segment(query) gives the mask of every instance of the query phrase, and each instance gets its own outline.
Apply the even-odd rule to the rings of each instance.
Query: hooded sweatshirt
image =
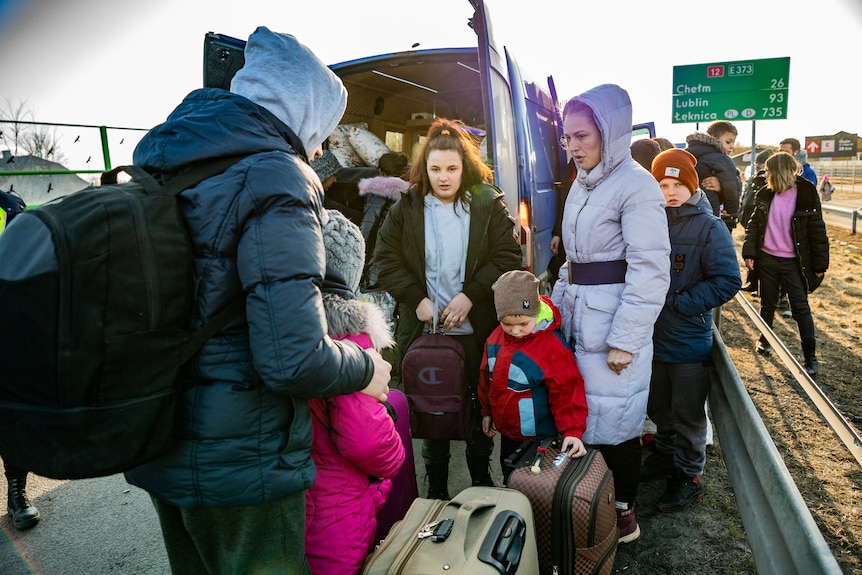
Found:
[[[179,199],[195,257],[193,269],[195,296],[189,327],[194,330],[234,300],[245,300],[245,313],[205,343],[187,365],[175,417],[175,441],[168,453],[126,473],[126,479],[160,500],[182,508],[247,506],[275,500],[311,487],[316,474],[311,457],[312,430],[308,398],[347,395],[365,388],[373,374],[373,361],[354,343],[334,341],[327,335],[320,290],[325,268],[321,226],[326,219],[321,182],[308,164],[308,154],[335,126],[345,106],[344,90],[337,78],[293,38],[260,28],[249,38],[245,65],[234,87],[237,93],[216,89],[195,90],[163,122],[145,135],[134,152],[134,163],[167,179],[189,163],[230,155],[247,156],[225,171],[180,194]]]
[[[299,138],[308,154],[313,154],[331,133],[343,115],[346,106],[347,92],[341,81],[316,55],[290,35],[271,32],[267,27],[261,26],[250,36],[244,52],[245,64],[232,79],[230,92],[244,96],[268,110],[293,130]]]

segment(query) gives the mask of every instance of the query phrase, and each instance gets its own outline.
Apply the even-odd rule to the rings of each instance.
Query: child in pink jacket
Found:
[[[313,430],[312,456],[317,472],[315,483],[306,493],[306,555],[312,575],[354,575],[359,573],[372,544],[376,526],[376,514],[386,500],[391,488],[391,480],[399,470],[405,458],[404,446],[384,405],[371,397],[358,392],[350,395],[310,400]],[[328,210],[329,220],[323,227],[327,274],[322,291],[329,335],[334,339],[350,339],[365,348],[381,349],[393,345],[393,340],[382,311],[373,304],[355,298],[364,266],[365,246],[360,230],[338,211]]]

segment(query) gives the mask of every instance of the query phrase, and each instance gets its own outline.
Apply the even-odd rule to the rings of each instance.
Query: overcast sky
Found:
[[[0,0],[0,94],[3,100],[26,101],[35,112],[37,121],[147,128],[161,122],[188,92],[201,86],[203,38],[209,30],[245,39],[258,25],[293,34],[328,63],[410,48],[415,41],[425,48],[475,45],[475,36],[465,23],[472,12],[467,0],[378,0],[363,3],[352,0],[283,1],[269,0],[147,0]],[[630,91],[635,122],[656,121],[658,134],[680,143],[697,127],[693,123],[671,123],[673,67],[693,64],[790,57],[788,120],[756,121],[757,143],[775,145],[781,138],[826,135],[841,131],[862,133],[859,91],[858,52],[862,29],[862,0],[821,0],[803,3],[748,0],[700,1],[696,0],[486,0],[497,43],[507,46],[521,65],[538,77],[553,75],[562,100],[609,81]],[[751,144],[751,121],[736,121],[742,143]],[[81,162],[69,139],[60,142],[66,154]]]

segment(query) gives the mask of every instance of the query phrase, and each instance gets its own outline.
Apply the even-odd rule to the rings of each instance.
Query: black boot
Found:
[[[449,500],[448,489],[448,465],[430,465],[426,464],[426,475],[428,483],[427,499],[434,499]]]
[[[815,341],[803,341],[802,345],[804,357],[804,367],[807,373],[812,377],[816,375],[819,367],[816,355],[816,345]]]
[[[37,508],[31,504],[26,494],[26,486],[27,472],[21,474],[17,473],[11,475],[7,474],[8,490],[7,512],[12,517],[13,523],[17,529],[24,530],[28,529],[36,525],[40,519],[40,514]]]
[[[468,468],[471,478],[472,486],[494,486],[491,476],[490,464],[489,457],[468,457],[467,460]]]

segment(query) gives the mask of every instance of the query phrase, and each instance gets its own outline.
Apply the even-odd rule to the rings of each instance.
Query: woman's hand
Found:
[[[744,261],[746,265],[746,267],[750,270],[754,270],[754,260],[751,258],[746,258]]]
[[[428,297],[422,299],[416,309],[416,316],[421,322],[433,325],[435,311],[434,304]]]
[[[631,365],[633,357],[631,353],[621,350],[612,347],[607,356],[607,363],[610,369],[614,371],[618,375],[625,369]]]
[[[557,235],[553,235],[550,244],[550,250],[553,254],[557,254],[558,252],[559,247],[561,239],[561,237]]]
[[[472,302],[463,292],[459,292],[449,303],[441,313],[440,320],[442,324],[442,329],[447,330],[462,326],[473,306]]]

